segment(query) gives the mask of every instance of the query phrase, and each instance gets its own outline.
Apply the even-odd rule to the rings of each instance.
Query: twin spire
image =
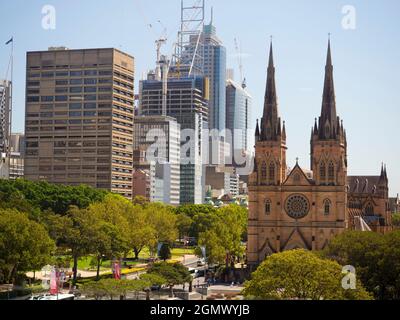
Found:
[[[333,74],[333,68],[330,39],[329,38],[326,63],[322,106],[320,118],[316,119],[314,127],[311,134],[321,140],[337,139],[339,137],[345,138],[345,133],[342,122],[337,115],[334,83]],[[264,110],[263,117],[261,121],[261,129],[257,120],[256,135],[256,141],[278,141],[281,137],[285,135],[285,124],[281,125],[281,118],[279,117],[277,95],[275,77],[275,71],[272,40],[271,40],[267,73],[267,82],[264,103]]]

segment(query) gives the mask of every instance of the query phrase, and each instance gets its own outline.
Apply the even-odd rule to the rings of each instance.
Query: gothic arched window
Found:
[[[275,181],[275,166],[273,162],[271,162],[269,168],[269,179],[271,183],[274,183]]]
[[[330,137],[330,128],[329,124],[326,124],[325,129],[325,137],[328,138]]]
[[[328,171],[328,175],[329,179],[331,182],[334,181],[335,176],[335,172],[334,163],[332,162],[329,163]]]
[[[266,162],[263,162],[261,169],[261,177],[263,181],[264,179],[264,182],[267,178],[267,166]]]
[[[326,199],[324,202],[324,215],[329,215],[331,212],[331,203],[329,199]]]
[[[271,213],[271,202],[270,200],[266,200],[265,207],[265,211],[266,215],[270,215]]]
[[[368,215],[373,215],[374,213],[374,208],[372,204],[370,203],[369,202],[365,209],[365,214]]]
[[[326,167],[324,162],[323,161],[320,165],[320,178],[322,181],[326,179]]]

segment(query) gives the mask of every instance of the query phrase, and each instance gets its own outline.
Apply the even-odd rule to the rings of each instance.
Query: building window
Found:
[[[267,200],[265,204],[265,211],[266,215],[270,215],[271,213],[271,201],[269,200]]]
[[[275,166],[273,162],[271,162],[269,168],[269,178],[271,183],[275,183]]]
[[[261,170],[261,176],[263,180],[266,180],[267,178],[267,166],[266,162],[263,162]]]
[[[368,215],[374,215],[374,208],[372,204],[370,203],[369,202],[365,209],[365,214]]]
[[[329,215],[331,211],[331,204],[330,199],[329,201],[328,199],[324,201],[324,215]]]
[[[325,180],[326,178],[326,168],[325,163],[321,163],[320,166],[320,178],[321,180]]]
[[[328,171],[328,175],[329,179],[331,182],[334,181],[335,173],[334,163],[332,162],[330,162],[329,165]]]

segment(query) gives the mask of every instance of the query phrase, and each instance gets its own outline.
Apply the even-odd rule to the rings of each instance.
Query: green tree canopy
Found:
[[[323,252],[323,256],[336,260],[340,265],[351,265],[355,267],[357,273],[365,287],[371,292],[376,293],[377,288],[381,271],[379,267],[379,262],[382,260],[385,243],[384,236],[378,233],[372,232],[348,231],[334,238],[328,245]]]
[[[229,265],[233,266],[236,260],[244,255],[244,248],[241,244],[247,229],[247,210],[237,205],[231,205],[217,210],[213,217],[213,221],[210,227],[199,235],[199,246],[206,246],[206,255],[209,263],[217,263],[221,264],[225,263],[228,268]],[[198,247],[197,254],[201,256],[201,251]]]
[[[356,290],[344,290],[341,284],[343,277],[342,268],[337,262],[321,258],[311,252],[304,250],[294,250],[276,254],[267,258],[252,275],[251,280],[245,283],[244,296],[259,299],[278,299],[325,300],[367,300],[371,299],[371,296],[358,281]]]
[[[170,294],[173,298],[173,287],[180,284],[191,283],[193,279],[187,268],[180,263],[175,263],[173,264],[165,262],[160,263],[156,263],[148,270],[148,274],[154,274],[159,276],[166,280],[166,284],[170,287]]]
[[[51,255],[55,249],[54,241],[51,240],[45,228],[36,222],[30,220],[26,214],[13,210],[4,210],[0,209],[0,269],[5,282],[12,282],[15,278],[18,272],[25,272],[40,269],[50,261]]]
[[[27,212],[38,209],[42,211],[50,210],[58,214],[66,214],[71,205],[80,208],[86,208],[92,203],[102,201],[105,196],[108,192],[83,185],[79,186],[70,186],[50,184],[46,182],[33,182],[21,179],[16,180],[0,180],[0,199],[4,199],[9,203],[14,204],[21,211]]]

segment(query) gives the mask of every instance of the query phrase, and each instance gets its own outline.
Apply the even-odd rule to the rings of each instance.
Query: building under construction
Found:
[[[164,56],[160,56],[160,49],[165,40],[160,38],[157,42],[157,66],[155,70],[148,73],[147,79],[140,81],[139,106],[139,116],[167,116],[175,118],[181,129],[181,142],[180,191],[180,204],[202,204],[204,197],[205,169],[203,165],[203,154],[204,150],[203,131],[209,127],[209,112],[208,108],[210,83],[208,78],[204,76],[204,47],[202,35],[204,27],[204,14],[205,0],[183,0],[181,4],[181,27],[178,33],[178,39],[176,43],[174,52],[170,61]]]
[[[9,178],[9,163],[10,142],[11,126],[11,112],[10,108],[11,82],[4,80],[0,80],[0,178]]]

